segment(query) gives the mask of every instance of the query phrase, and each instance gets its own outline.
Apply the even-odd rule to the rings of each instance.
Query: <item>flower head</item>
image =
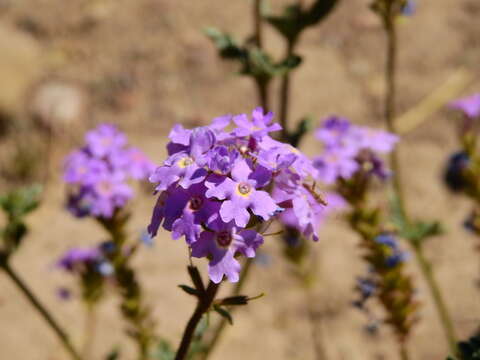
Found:
[[[462,111],[464,115],[472,119],[480,116],[480,93],[477,93],[464,98],[459,99],[454,101],[450,103],[450,107],[454,109]]]
[[[150,181],[155,183],[159,194],[148,230],[151,237],[156,235],[160,227],[170,231],[173,239],[184,237],[193,257],[207,257],[209,261],[209,274],[212,281],[219,283],[225,275],[228,280],[234,282],[238,280],[240,268],[237,256],[255,257],[255,251],[263,242],[263,237],[257,230],[261,224],[278,219],[280,214],[288,208],[292,210],[294,216],[305,235],[315,238],[314,231],[318,214],[323,206],[309,189],[308,185],[316,171],[311,161],[296,149],[271,138],[269,133],[280,129],[280,125],[272,123],[273,113],[265,114],[260,107],[252,112],[251,118],[244,114],[234,116],[228,115],[216,118],[210,125],[190,130],[177,125],[169,135],[171,141],[168,145],[169,156],[150,177]],[[307,201],[303,203],[295,198],[300,194],[304,194]],[[281,199],[273,194],[282,193]]]
[[[347,119],[333,116],[324,120],[322,125],[316,132],[316,136],[323,146],[323,152],[314,159],[314,165],[318,172],[318,179],[324,183],[329,184],[333,184],[339,179],[348,179],[362,169],[367,175],[375,176],[381,179],[387,178],[390,174],[379,155],[391,152],[398,141],[398,137],[388,132],[360,126],[353,125]]]
[[[69,186],[67,205],[68,210],[77,217],[90,216],[110,218],[116,210],[123,207],[133,197],[133,190],[127,183],[128,179],[145,180],[154,169],[153,163],[137,148],[127,146],[127,137],[112,125],[103,124],[97,128],[88,132],[85,138],[86,145],[67,156],[64,166],[64,180]]]

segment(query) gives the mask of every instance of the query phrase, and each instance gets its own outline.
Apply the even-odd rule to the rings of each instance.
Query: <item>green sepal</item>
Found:
[[[223,317],[232,325],[233,325],[233,319],[230,313],[230,312],[223,308],[222,308],[218,305],[214,305],[213,308],[219,315]]]

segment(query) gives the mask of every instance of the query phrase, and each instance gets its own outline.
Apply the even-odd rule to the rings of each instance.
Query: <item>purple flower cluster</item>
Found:
[[[322,125],[317,129],[316,134],[317,139],[323,144],[323,153],[314,159],[314,165],[318,172],[318,179],[326,184],[334,184],[339,178],[348,179],[361,169],[369,174],[384,179],[391,174],[378,154],[385,154],[391,152],[398,140],[397,136],[388,132],[367,127],[352,125],[348,119],[335,116],[331,116],[323,121]]]
[[[82,217],[88,215],[97,217],[110,218],[116,209],[122,208],[133,195],[133,189],[126,183],[130,179],[142,180],[147,178],[154,171],[154,165],[138,148],[127,146],[127,137],[114,126],[107,124],[102,124],[95,129],[87,133],[85,139],[86,144],[81,148],[72,152],[66,159],[64,167],[64,181],[70,185],[67,207],[71,213],[78,217]]]
[[[193,257],[209,259],[209,275],[212,281],[219,283],[225,275],[231,283],[239,280],[240,264],[235,257],[242,255],[252,258],[264,240],[257,229],[260,224],[271,221],[287,209],[291,220],[308,237],[317,238],[315,227],[318,215],[322,208],[319,204],[320,200],[311,184],[317,174],[312,162],[295,148],[273,139],[268,133],[282,129],[279,125],[272,122],[273,116],[271,112],[264,114],[263,109],[257,107],[250,117],[244,114],[234,116],[228,115],[216,118],[210,125],[190,130],[176,124],[169,136],[170,142],[167,147],[169,156],[151,176],[150,181],[157,184],[156,189],[159,194],[148,230],[151,237],[155,236],[160,226],[172,233],[173,240],[184,236]]]

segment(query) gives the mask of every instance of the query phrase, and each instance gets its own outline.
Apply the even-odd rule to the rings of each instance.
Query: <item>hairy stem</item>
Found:
[[[9,277],[21,291],[29,301],[31,304],[39,313],[55,333],[61,342],[65,349],[70,355],[71,359],[78,360],[82,359],[75,349],[72,345],[67,334],[59,324],[55,320],[48,310],[40,302],[40,301],[32,291],[13,269],[9,265],[6,261],[0,265]]]
[[[389,15],[385,21],[385,28],[387,36],[387,54],[385,74],[386,82],[385,109],[385,120],[389,131],[393,133],[397,133],[394,122],[396,111],[395,103],[396,95],[397,38],[394,15]],[[424,256],[421,244],[413,245],[417,262],[418,262],[423,275],[428,284],[432,296],[434,300],[435,306],[445,332],[446,338],[452,352],[456,354],[456,343],[453,325],[449,314],[444,302],[441,292],[430,265],[428,261]],[[401,169],[398,157],[398,151],[396,147],[392,152],[390,157],[391,167],[394,173],[393,180],[393,186],[401,214],[408,224],[409,220],[402,184]]]
[[[205,293],[203,297],[198,299],[198,302],[195,310],[185,328],[183,336],[176,355],[175,360],[182,360],[186,358],[188,354],[189,349],[194,336],[195,331],[203,315],[208,312],[214,300],[218,290],[220,284],[216,284],[210,281]]]
[[[228,320],[222,317],[217,325],[212,332],[212,334],[209,338],[205,345],[205,351],[198,357],[202,360],[205,360],[214,350],[219,341],[228,322]],[[235,285],[234,289],[230,296],[237,296],[241,294],[253,264],[253,260],[250,258],[248,258],[243,266],[239,281]],[[233,307],[228,310],[231,312],[237,307]]]

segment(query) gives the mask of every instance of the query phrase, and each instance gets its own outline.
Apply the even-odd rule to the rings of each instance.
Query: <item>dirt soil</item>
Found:
[[[64,188],[59,178],[62,158],[82,137],[84,130],[96,122],[118,123],[144,151],[158,163],[165,157],[166,134],[174,122],[193,127],[221,114],[245,112],[258,104],[251,80],[234,75],[236,67],[219,60],[212,45],[201,32],[204,27],[213,26],[231,31],[239,40],[248,36],[252,29],[250,1],[86,0],[0,0],[0,114],[13,114],[17,122],[26,122],[31,94],[39,84],[53,80],[71,84],[82,91],[88,103],[83,114],[54,137],[51,177],[41,209],[29,219],[32,231],[12,263],[79,344],[83,342],[84,316],[80,301],[63,302],[56,297],[56,288],[73,283],[51,265],[64,250],[102,240],[106,234],[90,220],[78,221],[63,210]],[[344,115],[359,123],[381,126],[385,42],[380,25],[368,9],[368,0],[345,0],[324,24],[305,33],[298,50],[305,62],[294,74],[292,120],[309,113],[318,119],[333,113]],[[451,113],[441,109],[402,140],[401,155],[409,208],[414,215],[443,221],[448,232],[432,240],[426,245],[460,338],[467,338],[480,325],[479,256],[473,250],[478,241],[460,226],[470,210],[469,202],[445,192],[440,177],[445,159],[457,147]],[[452,93],[453,97],[479,91],[480,27],[480,3],[476,0],[418,0],[417,13],[399,25],[400,44],[398,102],[400,114],[413,107],[461,69],[469,80],[461,92]],[[256,266],[245,293],[255,295],[265,291],[266,296],[235,313],[235,324],[226,333],[212,360],[239,359],[315,360],[306,298],[273,238],[264,248],[269,260]],[[319,257],[318,277],[313,298],[317,328],[322,334],[329,360],[398,359],[398,351],[387,326],[382,326],[376,336],[362,331],[367,319],[352,306],[354,278],[364,272],[357,237],[348,230],[340,216],[335,218],[321,229],[321,242],[313,246]],[[179,290],[176,284],[187,283],[185,244],[161,235],[152,248],[141,249],[135,260],[150,304],[154,307],[160,334],[176,344],[195,302]],[[0,274],[0,360],[56,360],[68,359],[54,336],[7,278]],[[407,267],[418,284],[418,297],[422,303],[421,318],[408,345],[413,359],[437,360],[446,358],[447,347],[425,283],[412,258]],[[132,343],[123,334],[124,325],[117,313],[116,302],[111,295],[99,308],[93,360],[100,359],[114,346],[121,345],[124,359],[134,359]],[[138,237],[147,224],[155,198],[142,193],[132,206],[131,234]],[[266,29],[266,47],[279,56],[283,51],[283,44],[272,30]],[[312,156],[319,149],[311,134],[303,142],[302,149]],[[8,152],[9,138],[0,140],[0,153]],[[271,7],[277,10],[285,1],[276,0]]]

